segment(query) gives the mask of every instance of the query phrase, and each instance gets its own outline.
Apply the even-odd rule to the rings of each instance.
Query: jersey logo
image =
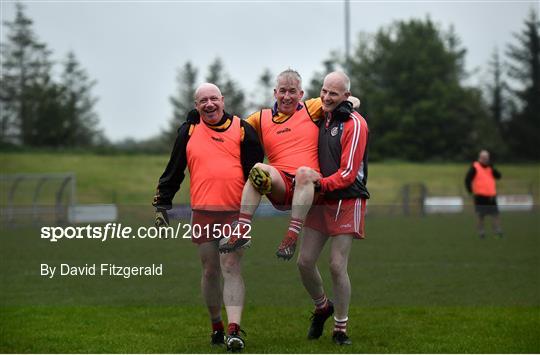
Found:
[[[276,132],[278,134],[282,134],[288,132],[292,131],[291,130],[290,128],[285,128]]]
[[[226,141],[222,138],[220,137],[216,137],[212,136],[210,137],[215,141],[223,143]]]
[[[333,137],[337,135],[338,133],[338,127],[333,127],[331,130],[331,136]]]

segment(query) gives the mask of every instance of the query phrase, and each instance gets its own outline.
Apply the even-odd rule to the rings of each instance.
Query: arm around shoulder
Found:
[[[250,171],[255,164],[263,161],[264,157],[264,153],[262,147],[260,143],[258,134],[252,126],[247,122],[241,119],[241,127],[244,133],[240,148],[241,152],[241,161],[244,177],[247,180]]]
[[[351,102],[353,106],[354,109],[358,109],[360,107],[361,103],[360,99],[356,97],[351,95],[352,96],[349,96],[347,100]]]

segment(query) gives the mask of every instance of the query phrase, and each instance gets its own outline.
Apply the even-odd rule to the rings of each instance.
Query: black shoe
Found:
[[[240,332],[245,335],[246,333],[242,330],[237,331],[233,332],[226,336],[226,340],[225,340],[227,348],[228,351],[235,352],[239,352],[243,350],[245,346],[245,342],[243,338],[239,335]]]
[[[223,330],[219,330],[217,331],[213,331],[213,333],[211,335],[211,345],[214,346],[220,346],[225,345],[225,335]]]
[[[312,322],[308,332],[308,339],[312,340],[320,338],[323,332],[324,324],[327,319],[333,315],[334,311],[334,307],[332,302],[329,299],[327,309],[322,312],[314,312],[311,318]]]
[[[332,336],[332,339],[335,344],[340,345],[352,345],[352,342],[345,332],[339,331],[335,331]]]

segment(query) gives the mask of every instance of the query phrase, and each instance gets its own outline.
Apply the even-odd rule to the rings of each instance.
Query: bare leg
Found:
[[[351,285],[347,270],[348,262],[348,258],[353,238],[352,235],[341,235],[332,237],[330,261],[330,268],[332,279],[334,299],[335,315],[336,319],[347,319],[351,294]]]
[[[316,299],[325,294],[321,276],[317,266],[317,261],[328,237],[317,231],[310,228],[305,228],[303,240],[301,245],[297,263],[302,282],[306,290],[310,295],[312,299]]]
[[[242,196],[239,216],[238,221],[239,233],[222,239],[219,244],[219,251],[223,253],[231,252],[243,248],[247,247],[251,244],[250,240],[252,236],[249,232],[253,215],[258,207],[262,197],[260,192],[254,187],[250,181],[247,181],[244,186]],[[280,173],[272,166],[265,164],[257,163],[254,167],[262,170],[269,174],[271,178],[271,193],[273,197],[280,196],[284,199],[285,195],[285,183],[281,177]]]
[[[223,289],[223,300],[227,314],[228,322],[240,325],[241,319],[245,296],[245,287],[241,272],[241,258],[243,254],[242,249],[231,253],[221,255],[220,259],[224,282]]]
[[[262,196],[253,186],[248,180],[244,187],[242,194],[241,206],[240,213],[244,214],[253,215],[258,207]],[[258,163],[253,167],[257,167],[270,174],[272,182],[272,187],[271,194],[274,199],[280,201],[285,199],[285,184],[278,170],[268,164]]]
[[[494,216],[493,214],[493,222],[492,220],[494,232],[499,236],[502,237],[503,235],[501,223],[499,214],[495,214]]]
[[[207,306],[211,320],[214,319],[220,318],[221,312],[222,292],[220,283],[221,273],[219,261],[219,254],[217,244],[216,242],[208,242],[199,245],[198,248],[202,266],[201,288],[203,297]]]
[[[301,167],[297,169],[295,180],[295,188],[292,202],[291,217],[296,219],[305,220],[314,200],[315,193],[314,182],[320,178],[319,174],[314,170],[308,167]]]
[[[247,214],[252,216],[255,212],[259,205],[262,197],[260,193],[255,189],[249,181],[247,181],[244,186],[242,193],[242,197],[241,204],[240,213]]]
[[[321,176],[316,171],[308,167],[299,167],[296,172],[294,195],[293,195],[291,211],[291,219],[284,238],[278,247],[276,254],[279,258],[289,260],[293,257],[296,247],[297,240],[302,229],[304,222],[309,211],[312,206],[315,194],[314,182],[318,180]]]
[[[483,238],[485,237],[484,218],[485,217],[481,214],[477,214],[477,230],[480,237]]]
[[[324,289],[322,279],[316,263],[325,244],[328,239],[328,237],[320,232],[314,230],[310,228],[305,228],[304,233],[304,237],[297,262],[302,282],[305,288],[311,297],[315,308],[308,333],[308,339],[319,339],[323,333],[325,321],[333,314],[334,308],[332,304],[328,299]]]

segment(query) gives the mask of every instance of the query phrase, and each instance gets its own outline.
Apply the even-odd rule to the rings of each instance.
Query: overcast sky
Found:
[[[73,50],[90,77],[98,81],[93,93],[100,99],[95,108],[108,138],[117,140],[127,137],[144,138],[157,134],[172,116],[172,109],[168,99],[176,91],[176,72],[187,61],[191,61],[199,70],[199,82],[203,81],[209,64],[218,56],[222,58],[227,72],[250,95],[264,68],[268,68],[275,74],[289,67],[297,69],[308,83],[315,71],[322,69],[321,63],[333,49],[344,51],[344,6],[342,1],[268,1],[260,2],[238,1],[23,1],[26,6],[26,13],[34,22],[34,29],[40,39],[52,49],[54,60],[62,60],[69,50]],[[512,40],[512,33],[520,32],[530,8],[539,8],[539,1],[353,1],[351,3],[351,38],[354,46],[358,32],[372,33],[396,20],[429,17],[447,31],[452,24],[467,50],[466,65],[469,71],[476,73],[472,80],[476,83],[485,77],[485,67],[495,47],[502,49]],[[12,21],[15,13],[15,2],[1,0],[1,21]],[[2,27],[1,40],[5,41],[5,28]]]

